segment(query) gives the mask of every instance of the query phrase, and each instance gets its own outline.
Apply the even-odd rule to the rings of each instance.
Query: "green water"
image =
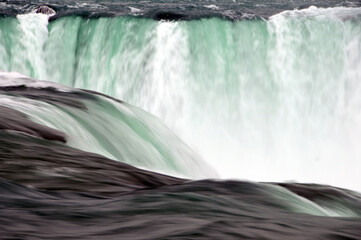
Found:
[[[79,88],[87,88],[108,94],[140,107],[158,117],[218,170],[222,177],[232,177],[270,181],[293,180],[331,184],[360,190],[359,175],[361,150],[358,145],[361,132],[361,98],[361,27],[360,8],[341,8],[319,9],[312,7],[304,10],[286,12],[273,16],[269,20],[229,21],[214,18],[179,22],[158,22],[154,20],[130,17],[87,19],[76,17],[64,17],[50,23],[40,17],[28,14],[14,18],[4,18],[0,20],[0,62],[2,70],[13,71]]]
[[[167,128],[155,117],[138,108],[125,103],[119,103],[99,96],[97,100],[83,100],[87,109],[85,110],[71,107],[61,104],[51,104],[40,100],[36,100],[25,98],[10,94],[0,94],[0,105],[12,108],[20,111],[26,114],[31,120],[52,128],[58,129],[66,134],[67,145],[89,152],[100,154],[106,157],[138,167],[182,177],[186,177],[194,179],[216,177],[216,172],[212,169],[190,148],[185,144]]]

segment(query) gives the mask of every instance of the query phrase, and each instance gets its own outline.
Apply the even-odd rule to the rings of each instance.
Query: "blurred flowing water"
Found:
[[[197,0],[159,0],[155,1],[93,0],[0,0],[0,239],[200,239],[361,239],[361,194],[341,187],[360,191],[361,150],[358,144],[361,134],[361,2],[357,0],[271,0]]]
[[[285,11],[265,19],[233,21],[214,18],[186,21],[156,21],[151,19],[128,16],[109,18],[104,17],[90,19],[74,16],[62,17],[48,23],[48,16],[33,13],[0,19],[0,63],[3,70],[19,72],[40,79],[52,81],[74,87],[94,90],[116,97],[141,108],[157,116],[193,148],[225,178],[233,177],[261,181],[278,181],[291,180],[324,183],[361,190],[359,175],[361,150],[358,145],[361,132],[360,90],[361,66],[361,9],[341,7],[327,8],[310,7],[302,10]]]

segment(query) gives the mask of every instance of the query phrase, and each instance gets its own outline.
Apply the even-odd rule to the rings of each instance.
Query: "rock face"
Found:
[[[52,15],[56,13],[55,10],[54,10],[51,8],[45,5],[43,6],[39,6],[39,7],[35,9],[35,13],[45,14],[48,15]]]

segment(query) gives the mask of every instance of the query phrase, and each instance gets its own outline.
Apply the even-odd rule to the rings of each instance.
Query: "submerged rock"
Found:
[[[2,106],[0,106],[0,130],[6,130],[15,131],[23,133],[42,138],[48,140],[53,140],[62,142],[66,143],[66,137],[64,133],[55,129],[53,129],[31,121],[25,114],[16,110]]]

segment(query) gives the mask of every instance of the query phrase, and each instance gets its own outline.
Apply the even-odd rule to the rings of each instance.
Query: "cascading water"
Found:
[[[169,22],[131,17],[88,19],[77,17],[62,17],[48,24],[46,15],[26,14],[0,20],[0,62],[2,70],[13,71],[75,87],[95,90],[114,96],[151,112],[160,118],[217,169],[221,176],[266,181],[279,181],[290,180],[331,184],[361,190],[360,182],[355,181],[359,176],[361,150],[358,145],[361,128],[360,94],[361,62],[361,8],[321,8],[312,7],[302,10],[286,11],[271,17],[267,20],[248,20],[232,22],[215,18],[178,22]]]
[[[30,0],[0,1],[0,239],[145,239],[149,240],[168,239],[361,239],[361,194],[350,189],[361,191],[359,171],[361,151],[358,145],[361,132],[361,2],[357,0],[231,0],[156,0],[152,1],[120,0]]]
[[[44,93],[38,92],[31,97],[25,93],[24,97],[15,90],[24,86],[29,87],[29,91],[39,88],[43,89],[54,88],[60,90],[60,93],[74,93],[74,89],[68,88],[61,85],[37,81],[18,74],[0,72],[0,88],[12,88],[15,92],[9,91],[8,95],[0,92],[0,106],[11,108],[19,111],[25,114],[33,121],[48,127],[62,131],[66,134],[67,145],[84,151],[96,153],[115,160],[135,166],[184,177],[201,178],[217,177],[216,173],[203,162],[199,156],[195,153],[156,118],[150,114],[128,104],[115,101],[98,95],[94,96],[88,93],[76,90],[75,94],[84,107],[69,106],[59,101],[47,101],[48,97],[42,97]]]

